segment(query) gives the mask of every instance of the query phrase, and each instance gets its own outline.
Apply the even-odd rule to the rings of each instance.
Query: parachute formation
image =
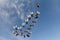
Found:
[[[30,13],[27,17],[27,19],[25,19],[25,20],[21,25],[19,28],[17,25],[13,27],[13,32],[12,33],[17,36],[23,36],[24,38],[27,37],[31,37],[29,36],[33,33],[31,32],[30,32],[33,28],[35,24],[36,23],[38,18],[39,18],[40,12],[39,11],[35,12],[37,13],[31,12]],[[37,3],[36,6],[38,8],[41,6]],[[31,22],[31,23],[30,24],[30,22]],[[29,26],[26,26],[27,25]]]

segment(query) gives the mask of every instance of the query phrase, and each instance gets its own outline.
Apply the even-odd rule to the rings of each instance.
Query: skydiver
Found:
[[[29,32],[29,30],[25,30],[24,32]]]
[[[29,25],[31,26],[30,27],[34,26],[34,23],[33,23]]]
[[[15,29],[12,33],[15,34],[16,34],[16,33]]]
[[[31,11],[31,17],[35,16],[34,15],[33,11],[32,13]]]
[[[17,25],[13,27],[14,30],[18,30]]]
[[[35,14],[35,19],[37,19],[40,14],[41,13],[37,11],[36,16]]]
[[[28,32],[28,34],[31,34],[33,32]]]
[[[35,19],[39,18],[38,17],[38,14],[36,12]]]
[[[18,36],[20,34],[17,33],[14,35]]]
[[[22,27],[25,27],[25,23],[22,23]]]
[[[21,31],[21,36],[23,36],[23,33]]]
[[[19,28],[18,26],[18,30],[22,31],[22,27],[20,26]]]
[[[36,6],[38,9],[40,7],[39,3],[37,3]]]
[[[31,36],[27,34],[26,36],[29,37]]]
[[[24,37],[25,39],[25,34]]]
[[[31,20],[31,15],[28,15],[28,20]]]
[[[26,28],[29,30],[33,29],[32,28],[31,26],[30,28]]]
[[[29,20],[27,19],[26,18],[25,23],[28,24]]]
[[[32,23],[36,23],[36,20],[32,20]]]

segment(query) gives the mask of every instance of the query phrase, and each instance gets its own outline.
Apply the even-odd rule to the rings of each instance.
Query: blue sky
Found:
[[[0,0],[0,40],[60,40],[60,0]],[[36,7],[35,6],[37,2],[40,4],[40,8],[37,10],[40,11],[40,15],[38,20],[32,31],[32,33],[30,37],[31,38],[23,38],[19,36],[17,37],[12,34],[12,30],[13,26],[17,25],[20,26],[22,22],[23,22],[26,17],[26,15],[30,14],[28,13],[32,11],[36,12]]]

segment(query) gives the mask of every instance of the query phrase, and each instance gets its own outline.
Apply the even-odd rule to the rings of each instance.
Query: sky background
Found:
[[[0,0],[0,40],[60,40],[60,0]],[[40,11],[40,15],[38,20],[36,24],[32,30],[32,35],[31,33],[30,38],[23,38],[19,36],[17,37],[12,34],[12,32],[13,28],[12,30],[13,26],[17,25],[18,26],[22,25],[21,24],[29,13],[30,12],[34,11],[35,13],[37,11],[36,6],[37,1],[40,5],[40,8],[37,10]]]

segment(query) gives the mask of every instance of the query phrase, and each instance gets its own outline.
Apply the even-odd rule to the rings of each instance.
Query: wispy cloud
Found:
[[[9,33],[11,26],[15,25],[13,24],[17,24],[16,23],[19,17],[20,20],[21,19],[20,21],[25,19],[25,16],[24,15],[26,14],[24,8],[25,7],[29,7],[27,6],[26,5],[25,3],[27,3],[27,5],[31,4],[30,3],[30,0],[0,0],[0,32],[4,31],[3,32],[3,33],[0,33],[0,34],[4,35],[3,34],[7,35],[11,33],[10,31]],[[9,40],[11,39],[7,39],[3,37],[0,37],[1,40]],[[10,36],[12,36],[12,35],[13,34],[9,35]],[[19,36],[17,39],[19,40]],[[4,33],[4,32],[5,32],[6,33]],[[16,38],[17,37],[15,37],[15,38]],[[14,36],[13,36],[13,37],[14,37]]]

